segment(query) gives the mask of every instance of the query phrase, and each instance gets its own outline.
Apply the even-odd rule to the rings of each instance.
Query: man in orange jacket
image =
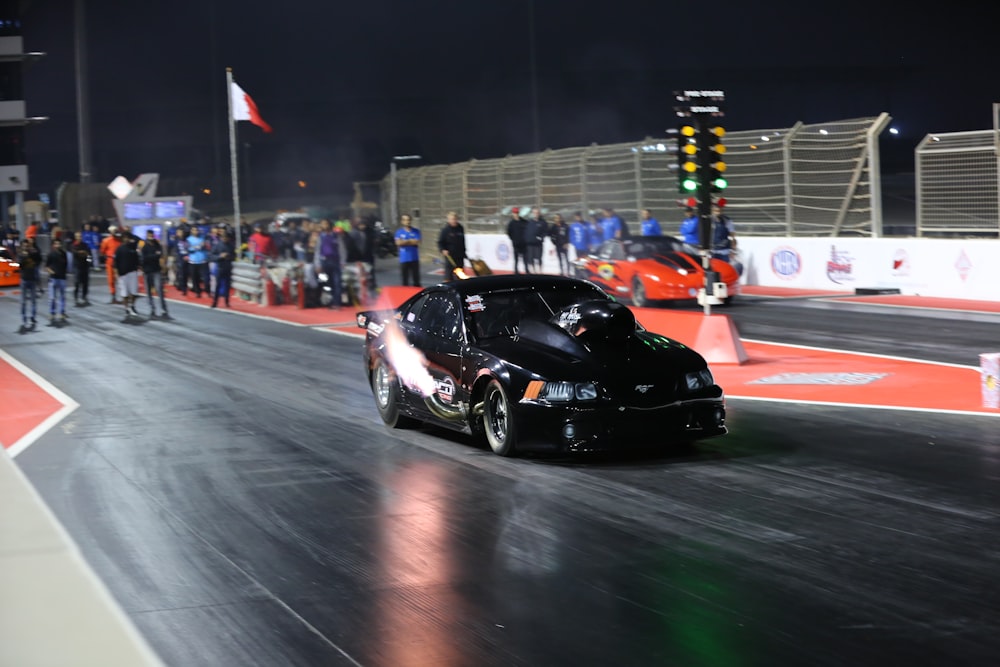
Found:
[[[116,297],[116,284],[114,268],[114,256],[122,241],[121,231],[115,226],[111,226],[109,229],[110,234],[101,241],[99,248],[99,252],[106,262],[106,270],[111,299],[110,303],[114,304],[119,303]]]

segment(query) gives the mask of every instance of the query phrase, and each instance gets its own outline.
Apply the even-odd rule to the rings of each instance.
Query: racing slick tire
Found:
[[[495,454],[506,457],[514,455],[516,447],[516,426],[507,394],[500,382],[494,379],[490,381],[485,391],[484,400],[483,427],[487,442]]]
[[[647,295],[646,290],[640,278],[636,277],[633,279],[631,292],[633,305],[637,307],[644,307],[648,306],[650,301]]]
[[[384,423],[391,428],[407,428],[417,423],[413,419],[400,414],[399,407],[399,386],[395,377],[384,360],[380,358],[376,363],[371,376],[371,385],[373,394],[379,414]]]

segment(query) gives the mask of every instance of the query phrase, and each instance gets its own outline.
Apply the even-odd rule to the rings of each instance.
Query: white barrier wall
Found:
[[[502,272],[513,272],[514,268],[513,259],[513,250],[509,238],[504,234],[466,234],[466,251],[470,259],[483,259],[489,265],[492,270]],[[544,238],[542,264],[544,273],[559,274],[558,258],[554,246],[549,238]],[[571,247],[569,256],[571,261],[576,257]]]
[[[904,294],[962,299],[1000,301],[1000,240],[901,238],[856,238],[739,237],[741,259],[745,266],[742,283],[753,285],[850,291],[860,288],[897,288]]]
[[[895,288],[906,294],[949,298],[1000,301],[1000,240],[901,238],[878,239],[831,237],[812,238],[790,237],[739,237],[740,258],[745,267],[741,283],[752,285],[853,292],[857,288]],[[513,272],[513,254],[509,238],[502,234],[469,234],[466,238],[468,257],[484,259],[494,271]],[[550,239],[546,239],[543,251],[543,272],[558,274],[558,259]],[[570,260],[576,257],[571,247]]]

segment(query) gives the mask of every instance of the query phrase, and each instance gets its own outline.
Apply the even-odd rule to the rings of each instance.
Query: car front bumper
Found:
[[[522,400],[515,409],[518,428],[518,447],[529,449],[573,451],[603,450],[629,446],[679,443],[721,435],[727,433],[725,404],[721,397],[684,400],[653,408],[636,408],[604,401],[594,406],[549,404]]]

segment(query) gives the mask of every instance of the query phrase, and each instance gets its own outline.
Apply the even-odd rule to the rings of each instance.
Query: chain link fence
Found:
[[[682,216],[683,196],[678,194],[675,138],[647,138],[640,142],[570,148],[484,160],[397,170],[395,182],[399,212],[414,214],[427,233],[440,227],[448,211],[456,210],[469,231],[492,232],[503,230],[511,206],[540,206],[551,212],[585,212],[611,207],[628,221],[635,222],[641,209],[649,208],[669,233]],[[725,137],[728,188],[723,196],[741,235],[842,235],[881,236],[881,218],[877,136],[889,125],[888,115],[811,125],[797,124],[790,128],[731,132]],[[381,180],[381,208],[389,215],[393,182],[391,174]]]
[[[933,134],[925,137],[915,150],[917,209],[917,236],[957,236],[978,235],[997,236],[1000,231],[1000,220],[998,204],[1000,174],[997,157],[999,137],[996,130]]]

